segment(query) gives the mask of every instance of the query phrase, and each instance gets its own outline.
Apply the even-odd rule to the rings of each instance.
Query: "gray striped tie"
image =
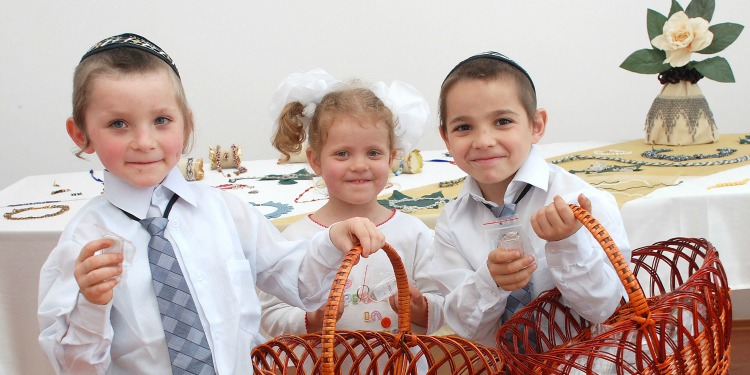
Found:
[[[148,245],[148,256],[152,274],[153,284],[156,294],[172,365],[173,374],[200,374],[204,375],[215,374],[211,352],[198,314],[187,284],[184,278],[170,242],[163,236],[168,220],[162,217],[151,217],[139,221],[152,236]]]

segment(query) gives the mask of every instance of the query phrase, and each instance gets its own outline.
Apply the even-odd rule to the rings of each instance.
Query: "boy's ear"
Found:
[[[446,131],[444,127],[440,126],[439,129],[440,135],[449,153],[451,152],[450,142],[449,141],[445,132]]]
[[[547,111],[543,108],[539,108],[535,113],[534,118],[532,122],[532,139],[534,144],[538,142],[543,136],[546,130],[547,118]]]
[[[86,144],[87,137],[85,133],[79,129],[72,117],[69,117],[66,121],[66,128],[68,133],[70,137],[76,145],[86,153],[91,154],[95,151],[93,149],[90,144],[86,149],[83,148]]]
[[[306,150],[306,154],[308,162],[316,175],[321,175],[321,173],[322,169],[320,165],[320,161],[311,148],[308,147]]]

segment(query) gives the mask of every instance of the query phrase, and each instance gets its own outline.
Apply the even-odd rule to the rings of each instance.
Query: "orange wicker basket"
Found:
[[[333,283],[325,313],[323,332],[301,335],[282,335],[255,348],[251,354],[254,370],[258,374],[399,374],[503,374],[503,365],[497,355],[497,350],[479,345],[458,337],[416,335],[410,333],[409,289],[407,275],[398,253],[387,243],[383,248],[387,254],[393,266],[398,288],[398,332],[394,334],[384,332],[335,330],[338,307],[342,300],[344,286],[353,265],[361,253],[361,247],[356,247],[350,251],[343,261]]]
[[[729,367],[731,322],[732,322],[730,292],[724,270],[714,247],[704,239],[676,238],[633,250],[632,271],[605,229],[587,212],[579,207],[571,205],[578,220],[584,224],[603,247],[624,285],[629,298],[605,323],[593,325],[583,320],[564,304],[560,293],[556,290],[547,291],[513,316],[497,333],[498,351],[509,373],[518,374],[727,374]]]

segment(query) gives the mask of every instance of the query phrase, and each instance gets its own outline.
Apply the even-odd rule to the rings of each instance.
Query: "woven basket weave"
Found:
[[[584,224],[603,247],[625,287],[630,301],[621,305],[604,324],[593,325],[583,320],[563,304],[560,293],[556,290],[545,292],[511,318],[498,332],[498,350],[509,373],[520,374],[726,374],[729,367],[730,339],[732,316],[730,293],[725,273],[716,250],[707,240],[692,238],[676,238],[633,250],[632,272],[606,230],[586,211],[576,206],[571,205],[578,220]]]
[[[333,283],[326,308],[322,332],[302,335],[282,335],[256,347],[251,354],[254,370],[256,374],[383,374],[503,374],[503,365],[497,356],[497,351],[458,337],[416,335],[410,333],[410,299],[407,275],[398,253],[387,243],[383,248],[387,254],[393,266],[398,288],[398,330],[397,334],[361,330],[357,331],[335,330],[338,307],[342,300],[344,286],[353,265],[361,253],[361,247],[356,247],[350,251],[343,261]]]

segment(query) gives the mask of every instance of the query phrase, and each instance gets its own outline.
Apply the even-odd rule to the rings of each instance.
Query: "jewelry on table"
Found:
[[[186,181],[198,181],[203,179],[205,174],[203,167],[203,159],[199,158],[182,158],[178,163],[178,168],[181,172]]]
[[[317,184],[314,184],[312,185],[306,189],[294,199],[294,203],[300,204],[303,203],[307,203],[329,199],[329,197],[318,189],[321,189],[315,185]],[[307,193],[314,188],[318,193],[325,196],[319,198],[315,198],[303,201],[301,200],[303,196]]]
[[[20,220],[39,219],[51,217],[60,215],[68,211],[71,208],[67,205],[47,205],[45,206],[34,207],[20,208],[21,209],[15,208],[11,211],[3,214],[4,218],[8,220]],[[39,216],[34,216],[14,217],[14,215],[25,212],[33,210],[44,210],[46,209],[58,209],[58,211]]]
[[[222,151],[220,144],[215,147],[209,147],[209,159],[211,163],[211,170],[216,170],[223,175],[223,168],[235,168],[238,170],[234,173],[238,175],[247,171],[247,169],[241,166],[241,147],[233,144],[230,148],[232,154],[230,160],[230,155],[228,151]],[[231,173],[226,176],[231,178]]]
[[[632,164],[640,166],[669,167],[686,167],[723,165],[734,164],[750,160],[750,155],[746,155],[730,159],[724,159],[716,161],[686,162],[655,162],[641,161],[630,159],[624,159],[619,157],[615,157],[592,155],[573,155],[550,161],[550,163],[556,164],[579,160],[590,160],[592,159],[618,162]]]
[[[71,190],[69,189],[61,189],[51,192],[51,195],[59,194],[60,193],[68,192]]]
[[[71,196],[82,196],[82,193],[81,192],[77,192],[75,193],[71,193]]]
[[[716,188],[727,187],[734,186],[738,186],[747,184],[750,179],[746,178],[738,181],[719,183],[708,187],[707,190],[710,190]]]
[[[596,150],[592,153],[596,154],[594,155],[612,156],[627,155],[632,154],[632,151],[628,151],[613,149],[609,149],[607,150]]]
[[[296,172],[288,174],[271,174],[261,177],[259,180],[263,181],[268,180],[278,180],[280,184],[296,184],[298,180],[312,180],[315,174],[311,173],[303,168]]]
[[[222,184],[214,186],[214,188],[217,188],[223,190],[231,190],[247,188],[252,188],[255,186],[251,186],[243,184],[236,184],[228,183],[226,184]]]
[[[97,178],[94,174],[93,168],[92,170],[91,168],[89,172],[91,177],[96,181],[102,183],[104,183],[103,179]]]
[[[597,173],[620,172],[634,172],[641,171],[640,165],[632,166],[628,166],[608,165],[603,162],[597,162],[592,164],[584,170],[568,170],[572,174],[580,173],[591,174]]]
[[[239,148],[239,147],[234,144],[232,144],[231,148],[233,155],[233,161],[237,168],[237,171],[234,171],[235,175],[238,175],[247,171],[247,169],[241,165],[241,160],[240,156],[241,152]]]
[[[727,148],[719,148],[717,153],[705,155],[706,154],[699,153],[691,155],[666,155],[662,153],[673,151],[672,149],[666,148],[662,148],[656,149],[652,148],[652,149],[644,152],[640,155],[646,158],[652,159],[667,160],[677,162],[682,162],[690,160],[696,160],[712,158],[719,158],[731,155],[738,150],[735,149]]]
[[[390,198],[384,199],[379,199],[378,202],[385,207],[391,209],[395,208],[406,213],[412,213],[421,209],[430,209],[437,208],[442,204],[444,204],[452,200],[451,198],[445,198],[441,191],[426,195],[418,198],[414,198],[404,194],[397,190],[393,192]]]
[[[745,137],[740,139],[739,142],[741,144],[750,144],[750,135],[746,135]]]
[[[293,206],[283,203],[270,201],[260,204],[252,202],[248,203],[257,207],[264,206],[273,207],[277,209],[270,213],[264,215],[266,218],[271,219],[280,217],[282,215],[292,212]]]
[[[662,183],[658,183],[652,184],[645,180],[627,180],[627,181],[607,183],[607,185],[627,184],[633,182],[642,182],[644,185],[639,185],[622,188],[618,188],[601,186],[605,184],[604,182],[594,185],[592,185],[600,189],[610,191],[617,192],[621,192],[636,189],[655,189],[659,187],[667,187],[681,185],[682,181],[672,184]]]
[[[465,181],[466,177],[466,176],[460,178],[451,180],[444,181],[440,181],[437,186],[440,188],[445,188],[454,186],[459,184]]]

